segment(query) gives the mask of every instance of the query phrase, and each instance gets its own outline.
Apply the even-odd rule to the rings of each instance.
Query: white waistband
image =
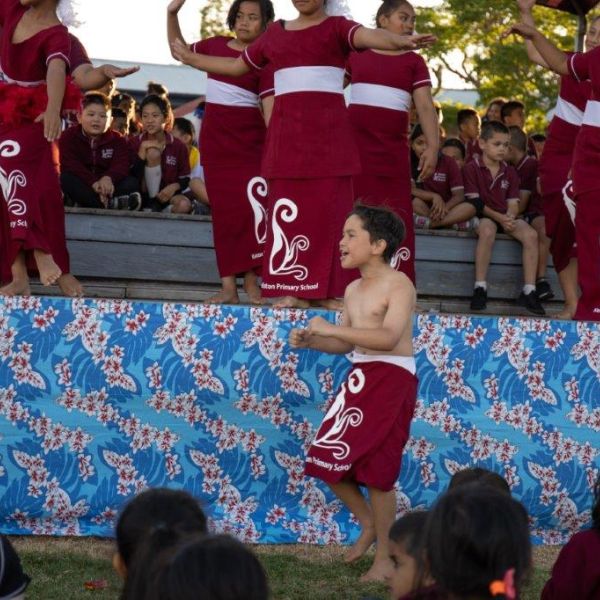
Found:
[[[237,107],[258,107],[258,95],[243,88],[213,79],[208,79],[206,91],[206,102],[209,103]]]
[[[388,86],[365,83],[352,84],[350,105],[354,104],[385,108],[398,111],[408,112],[411,105],[411,94],[404,90]]]
[[[583,124],[589,126],[600,127],[600,101],[589,100],[587,103],[584,115],[583,116]]]
[[[358,353],[355,351],[349,354],[349,358],[352,363],[383,362],[403,368],[412,374],[416,374],[416,365],[414,357],[410,357],[393,355],[373,355]]]
[[[559,96],[555,109],[555,116],[575,126],[581,126],[583,119],[583,111],[576,107],[576,106],[560,97]]]
[[[275,96],[291,93],[300,92],[317,92],[334,93],[343,95],[343,87],[345,70],[341,68],[322,66],[311,66],[307,67],[296,67],[277,70],[274,75],[275,87]]]

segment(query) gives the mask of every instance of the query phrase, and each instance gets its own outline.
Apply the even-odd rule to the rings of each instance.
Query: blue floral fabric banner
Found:
[[[358,526],[322,483],[302,476],[305,450],[350,367],[346,357],[290,349],[286,341],[290,328],[307,325],[311,311],[100,300],[74,300],[32,297],[0,299],[0,532],[15,534],[112,536],[117,512],[135,493],[151,485],[185,488],[201,499],[216,529],[231,532],[244,540],[261,543],[346,543],[356,538]],[[600,432],[600,328],[593,324],[526,319],[425,315],[415,318],[414,340],[420,386],[417,408],[397,490],[399,512],[430,506],[456,471],[475,464],[501,472],[529,512],[534,541],[558,544],[590,521],[591,487],[599,473]]]

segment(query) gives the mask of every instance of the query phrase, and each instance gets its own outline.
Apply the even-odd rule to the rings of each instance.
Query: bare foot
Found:
[[[207,304],[239,304],[239,298],[237,292],[230,292],[223,290],[208,298],[203,300],[202,303]]]
[[[10,283],[0,288],[0,295],[9,296],[15,296],[19,295],[23,296],[27,296],[31,295],[31,291],[29,283],[29,278],[25,279],[15,279]]]
[[[304,309],[309,308],[311,304],[308,300],[297,298],[290,296],[286,296],[278,299],[273,304],[273,308],[293,308]]]
[[[391,574],[393,570],[393,564],[391,560],[386,558],[379,561],[376,560],[368,571],[360,577],[360,582],[385,582]]]
[[[576,312],[577,306],[565,305],[563,309],[558,313],[550,316],[551,318],[559,320],[573,320],[574,316]]]
[[[51,254],[46,253],[39,250],[34,250],[34,256],[39,273],[40,282],[45,286],[49,286],[56,283],[62,274],[61,270],[54,260]]]
[[[64,296],[69,297],[78,298],[83,296],[84,289],[81,283],[71,274],[67,273],[62,275],[58,278],[57,283],[60,289]]]
[[[252,272],[245,273],[243,287],[248,297],[250,303],[256,305],[260,305],[265,303],[265,301],[262,297],[261,290],[257,280],[256,274]]]
[[[358,561],[369,549],[375,541],[376,537],[375,528],[373,527],[363,528],[358,539],[357,540],[344,556],[344,562],[348,564]]]
[[[327,309],[327,310],[338,311],[342,311],[344,307],[343,301],[335,298],[328,298],[326,299],[321,299],[314,301],[314,305],[311,301],[312,305]]]

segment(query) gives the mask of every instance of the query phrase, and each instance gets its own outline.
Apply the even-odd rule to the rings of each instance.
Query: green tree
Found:
[[[532,130],[542,130],[546,121],[545,114],[555,105],[558,89],[558,77],[549,71],[535,65],[528,60],[523,40],[514,36],[501,40],[501,34],[512,23],[518,20],[518,9],[514,0],[492,0],[488,2],[467,0],[445,0],[442,7],[419,9],[419,32],[435,33],[439,41],[425,52],[432,70],[440,81],[441,72],[445,69],[462,78],[467,86],[478,89],[482,108],[493,98],[500,96],[519,99],[525,103],[528,116],[527,126]],[[570,14],[536,6],[534,17],[544,33],[565,51],[573,49],[576,30],[576,19]]]
[[[205,6],[200,10],[201,22],[200,34],[202,39],[219,35],[226,35],[230,34],[229,30],[226,24],[226,20],[229,7],[229,0],[207,0]]]

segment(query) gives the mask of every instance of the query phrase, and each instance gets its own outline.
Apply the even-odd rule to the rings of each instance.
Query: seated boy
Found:
[[[139,210],[141,206],[141,197],[137,180],[129,174],[131,160],[127,141],[118,133],[108,128],[111,111],[110,100],[103,94],[96,92],[90,92],[82,99],[82,112],[78,115],[79,125],[66,129],[59,141],[61,172],[60,179],[63,192],[70,200],[80,206],[91,208],[104,208],[134,210]]]
[[[476,230],[478,237],[475,260],[475,287],[471,305],[471,310],[484,310],[487,304],[487,273],[497,232],[508,234],[518,240],[523,246],[522,256],[525,286],[517,301],[530,312],[537,315],[545,314],[535,291],[535,283],[538,258],[538,241],[536,231],[524,221],[517,218],[519,207],[519,185],[518,176],[514,168],[505,162],[508,155],[510,140],[509,130],[501,123],[492,120],[483,126],[479,142],[481,153],[481,157],[476,157],[464,167],[463,172],[465,188],[465,197],[475,203],[482,203],[480,223]]]
[[[307,453],[305,472],[326,482],[359,521],[362,530],[359,538],[346,557],[346,563],[358,560],[376,540],[375,560],[369,571],[362,577],[363,581],[381,581],[391,574],[392,564],[389,555],[388,534],[395,517],[396,498],[394,489],[400,470],[403,449],[407,441],[416,401],[417,382],[412,343],[412,325],[416,296],[414,287],[406,275],[393,269],[390,262],[406,233],[402,222],[391,210],[357,205],[346,221],[340,247],[342,268],[359,269],[361,276],[346,288],[341,324],[335,325],[320,317],[312,318],[307,329],[295,329],[290,332],[290,344],[297,348],[310,348],[332,353],[352,353],[352,366],[347,379],[325,417]],[[361,493],[359,485],[367,487],[368,499]]]
[[[542,208],[542,197],[538,190],[539,181],[538,174],[538,162],[536,158],[527,154],[527,136],[521,128],[516,126],[509,127],[510,134],[509,163],[515,167],[519,176],[520,188],[519,194],[520,198],[520,205],[519,210],[523,219],[535,229],[538,235],[538,261],[536,285],[536,293],[541,301],[553,299],[554,294],[549,283],[546,278],[547,265],[551,242],[545,232],[545,220]]]
[[[464,144],[466,153],[465,162],[469,162],[473,157],[480,154],[480,150],[478,142],[481,128],[481,120],[479,114],[472,108],[458,110],[457,117],[457,125],[459,133],[459,139]]]

